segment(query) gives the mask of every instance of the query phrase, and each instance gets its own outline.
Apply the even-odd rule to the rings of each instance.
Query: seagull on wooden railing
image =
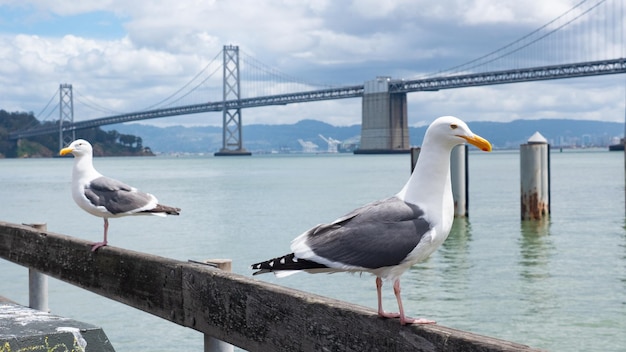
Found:
[[[151,194],[142,192],[120,181],[103,176],[93,166],[93,150],[91,144],[85,140],[79,139],[72,142],[68,147],[61,149],[60,155],[72,154],[75,158],[72,175],[72,196],[77,205],[88,213],[104,218],[104,238],[102,242],[98,242],[93,245],[91,250],[95,251],[99,248],[107,245],[108,219],[133,215],[155,215],[159,216],[174,215],[179,215],[180,208],[158,204],[157,198]]]
[[[375,275],[378,304],[378,315],[387,318],[399,318],[401,324],[434,324],[433,320],[408,318],[405,314],[401,298],[400,277],[409,267],[428,258],[447,238],[453,222],[454,210],[450,173],[450,155],[453,147],[467,142],[484,151],[491,151],[491,144],[486,140],[474,134],[464,122],[455,117],[445,116],[435,120],[427,129],[417,163],[407,183],[395,196],[367,204],[328,224],[320,224],[308,230],[292,241],[290,254],[253,264],[252,269],[257,270],[254,275],[271,272],[280,277],[300,271],[315,273],[352,272],[368,272]],[[391,280],[400,313],[388,313],[383,310],[381,292],[383,280]]]

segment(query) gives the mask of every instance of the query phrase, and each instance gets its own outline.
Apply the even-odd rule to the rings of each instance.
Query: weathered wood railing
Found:
[[[537,351],[527,346],[435,325],[431,326],[401,326],[397,320],[379,319],[374,310],[266,283],[246,277],[213,269],[205,266],[112,247],[105,247],[92,254],[89,243],[80,239],[19,225],[0,222],[0,257],[23,266],[30,267],[48,275],[186,327],[194,329],[250,351],[508,351]]]

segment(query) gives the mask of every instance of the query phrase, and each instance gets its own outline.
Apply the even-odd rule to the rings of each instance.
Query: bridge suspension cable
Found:
[[[59,105],[58,103],[51,109],[50,110],[45,117],[41,118],[46,111],[50,106],[50,105],[54,100],[58,98],[59,89],[57,89],[51,97],[50,99],[43,109],[35,116],[38,117],[41,122],[45,121],[55,112],[56,112]],[[33,123],[27,128],[31,128],[35,126]]]
[[[215,61],[221,58],[223,50],[220,50],[211,60],[208,64],[183,86],[167,97],[156,103],[145,108],[139,111],[145,111],[152,110],[158,107],[168,107],[173,105],[197,90],[220,70],[223,64],[220,61],[217,65]],[[211,66],[215,67],[212,71],[198,83],[186,92],[175,99],[172,99],[175,97],[195,81],[202,76],[202,74],[208,71]]]
[[[616,42],[615,34],[618,28],[622,29],[623,19],[623,0],[612,0],[612,9],[607,10],[608,6],[600,6],[608,0],[600,0],[595,2],[587,0],[583,0],[554,19],[514,41],[508,44],[479,57],[458,65],[426,75],[425,77],[443,76],[473,72],[473,73],[525,67],[548,65],[552,63],[546,59],[554,58],[560,62],[567,61],[571,62],[594,61],[608,58],[589,57],[573,59],[564,57],[566,49],[561,48],[561,52],[554,51],[569,44],[578,42],[575,37],[581,37],[585,34],[577,33],[572,27],[573,23],[588,22],[587,28],[578,31],[585,33],[594,32],[595,36],[599,36],[605,38],[610,36]],[[616,18],[616,3],[619,3],[622,16]],[[591,11],[597,11],[597,20],[589,19]],[[561,35],[558,39],[554,35],[562,33],[567,29],[572,29],[569,33]],[[531,52],[532,47],[540,43],[543,47]],[[578,52],[594,52],[594,50],[579,48]],[[623,43],[623,30],[620,31],[620,43]],[[500,61],[502,64],[496,67],[489,65]],[[595,27],[602,27],[603,35],[598,35],[599,30]],[[586,39],[587,45],[596,45]],[[612,14],[610,19],[607,18],[607,11]],[[554,37],[553,41],[546,41],[548,37]],[[511,61],[503,62],[505,58],[510,58]],[[528,52],[522,53],[526,48]],[[513,54],[519,54],[513,58]],[[481,70],[474,70],[481,67]]]
[[[38,126],[43,122],[48,120],[48,119],[53,113],[58,112],[59,103],[57,102],[54,107],[50,109],[44,117],[42,117],[46,111],[50,106],[55,99],[58,99],[59,90],[58,88],[53,94],[48,102],[45,106],[39,113],[35,115],[36,120],[29,123],[23,130],[28,130],[34,128]]]
[[[109,108],[103,106],[90,99],[84,95],[81,94],[79,90],[73,89],[73,93],[76,95],[74,100],[78,103],[91,109],[97,111],[102,112],[108,114],[120,114],[121,112],[113,110]]]
[[[180,97],[166,105],[165,106],[169,107],[173,106],[173,104],[178,102],[192,93],[197,91],[211,78],[217,73],[221,71],[221,64],[220,66],[216,66],[214,70],[195,86],[186,93],[180,96]],[[204,99],[204,101],[208,101],[210,99]]]
[[[242,68],[242,97],[250,98],[269,95],[274,95],[312,90],[315,88],[330,88],[332,85],[309,81],[305,79],[293,76],[280,71],[275,68],[268,65],[241,50],[240,57]]]

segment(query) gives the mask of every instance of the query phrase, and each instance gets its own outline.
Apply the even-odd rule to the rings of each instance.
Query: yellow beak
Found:
[[[73,150],[74,149],[67,147],[69,148],[64,148],[60,150],[59,154],[62,156],[66,155],[72,152]]]
[[[492,147],[489,141],[477,135],[473,135],[472,137],[460,136],[458,136],[464,139],[469,143],[475,146],[483,151],[489,152],[492,151]]]

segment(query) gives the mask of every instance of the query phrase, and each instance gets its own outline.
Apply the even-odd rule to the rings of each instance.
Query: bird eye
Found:
[[[450,127],[452,129],[457,129],[458,127],[458,125],[456,124],[451,124]]]

